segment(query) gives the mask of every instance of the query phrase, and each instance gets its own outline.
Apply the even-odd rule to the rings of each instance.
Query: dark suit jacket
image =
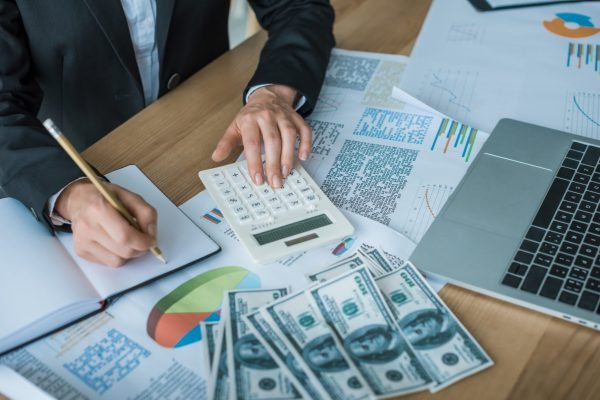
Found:
[[[144,94],[126,20],[120,0],[0,0],[0,183],[7,195],[19,199],[41,219],[48,197],[82,174],[40,124],[40,120],[50,117],[64,130],[77,148],[83,150],[138,112],[144,107]],[[257,69],[248,86],[266,83],[286,84],[299,90],[308,100],[301,113],[307,114],[313,107],[322,83],[330,51],[334,44],[332,29],[334,14],[328,0],[250,0],[260,24],[269,31],[269,38],[262,52]],[[157,0],[156,39],[160,61],[159,96],[163,94],[229,49],[227,26],[229,0]]]

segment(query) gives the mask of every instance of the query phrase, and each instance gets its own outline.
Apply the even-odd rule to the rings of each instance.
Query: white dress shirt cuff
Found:
[[[246,95],[245,102],[247,103],[251,95],[257,90],[263,87],[270,86],[274,84],[260,84],[262,85],[257,85],[250,88],[247,93]],[[295,110],[298,111],[306,102],[306,98],[303,94],[296,102],[294,106]]]
[[[64,187],[58,192],[49,198],[46,205],[46,209],[49,217],[53,225],[57,226],[61,226],[67,224],[71,224],[71,221],[65,219],[57,213],[55,212],[55,208],[56,202],[61,193],[72,184],[76,182],[88,178],[82,177],[71,182]]]

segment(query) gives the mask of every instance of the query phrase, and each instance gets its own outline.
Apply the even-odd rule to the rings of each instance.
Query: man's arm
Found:
[[[267,180],[272,187],[278,188],[293,165],[296,137],[300,137],[299,157],[306,160],[312,148],[312,132],[294,108],[297,99],[302,96],[307,100],[298,112],[306,116],[314,108],[324,77],[331,49],[334,45],[333,30],[334,12],[327,0],[278,0],[250,0],[259,22],[269,33],[269,38],[262,51],[257,69],[244,94],[244,100],[249,89],[264,84],[273,84],[256,90],[228,128],[213,154],[213,160],[218,161],[225,159],[237,144],[243,144],[250,173],[256,184],[262,184],[261,139],[265,144],[266,174]]]
[[[334,11],[328,0],[250,0],[258,21],[261,26],[268,31],[269,37],[261,53],[260,58],[256,71],[250,81],[246,90],[256,85],[271,83],[284,85],[294,88],[302,95],[306,96],[306,102],[299,111],[303,116],[309,114],[313,109],[322,85],[331,50],[335,44],[333,33]]]
[[[42,98],[42,92],[33,74],[33,68],[26,35],[18,8],[14,1],[0,0],[0,184],[9,196],[17,198],[33,210],[39,220],[45,216],[45,208],[48,199],[62,188],[67,187],[56,200],[56,209],[60,215],[73,222],[74,243],[77,254],[91,261],[112,266],[120,266],[127,259],[141,255],[154,245],[156,234],[156,211],[141,198],[115,185],[108,185],[138,220],[144,232],[137,232],[112,208],[89,182],[81,181],[68,185],[83,174],[43,127],[37,117]]]
[[[13,1],[0,0],[0,178],[0,184],[8,196],[17,198],[34,211],[38,219],[42,219],[47,199],[61,188],[81,175],[80,171],[47,133],[36,116],[39,110],[42,98],[42,92],[32,74],[32,66],[25,33],[18,8]]]

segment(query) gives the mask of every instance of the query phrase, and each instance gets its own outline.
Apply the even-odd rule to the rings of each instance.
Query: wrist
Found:
[[[298,97],[298,91],[291,87],[284,85],[272,84],[260,88],[254,91],[248,99],[248,103],[259,101],[275,97],[283,101],[287,104],[293,107],[297,101]]]
[[[57,199],[54,208],[54,210],[58,215],[66,220],[71,221],[78,208],[79,201],[77,200],[84,197],[84,193],[91,189],[95,189],[92,183],[87,179],[81,179],[70,184],[64,189]]]

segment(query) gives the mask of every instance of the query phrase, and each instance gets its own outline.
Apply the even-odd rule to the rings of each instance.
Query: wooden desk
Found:
[[[600,399],[600,333],[448,285],[440,292],[444,299],[495,360],[496,366],[435,394],[422,393],[407,397],[411,399],[435,398],[444,399]],[[100,141],[85,152],[86,158],[104,172],[132,163],[137,164],[176,204],[181,204],[202,189],[196,174],[199,170],[214,166],[210,155],[220,137],[240,107],[242,91],[253,72],[266,35],[262,31],[232,51],[224,55]],[[338,48],[409,55],[429,6],[429,0],[332,0],[337,12],[335,31]],[[234,161],[237,153],[227,161]]]

